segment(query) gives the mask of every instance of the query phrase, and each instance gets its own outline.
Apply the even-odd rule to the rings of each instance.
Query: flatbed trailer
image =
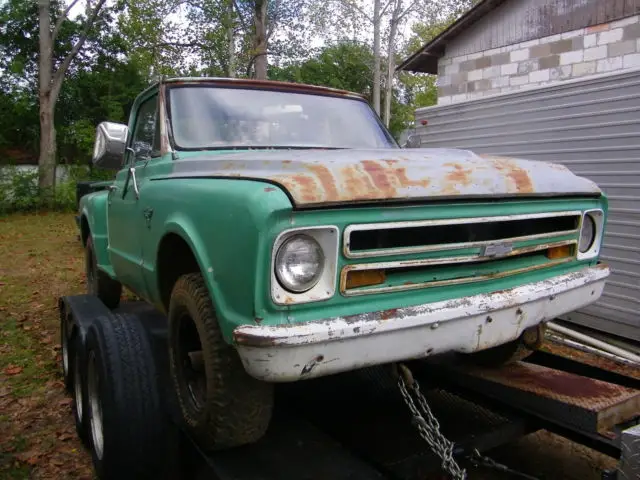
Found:
[[[365,480],[374,479],[413,480],[429,478],[449,478],[442,473],[443,459],[452,456],[471,478],[486,478],[486,468],[501,471],[505,478],[535,478],[517,472],[517,466],[505,467],[484,456],[485,452],[543,428],[620,460],[616,471],[602,471],[602,479],[640,479],[640,380],[539,351],[526,360],[497,370],[467,365],[445,358],[407,362],[405,367],[380,366],[306,381],[277,385],[274,416],[266,436],[254,444],[225,451],[203,452],[182,428],[168,371],[166,318],[144,302],[126,302],[112,312],[93,295],[62,296],[59,301],[65,382],[74,395],[74,411],[78,433],[91,451],[96,465],[95,442],[88,412],[92,397],[87,386],[88,373],[83,371],[87,333],[92,325],[118,317],[141,327],[143,346],[133,346],[154,372],[153,393],[161,399],[161,411],[154,420],[162,426],[153,446],[141,451],[156,452],[146,463],[155,467],[147,472],[126,467],[140,464],[144,458],[120,456],[118,469],[111,470],[98,461],[96,469],[101,478],[145,478],[243,480],[307,480]],[[143,357],[146,343],[149,347],[147,357]],[[115,379],[101,378],[99,382],[109,382]]]

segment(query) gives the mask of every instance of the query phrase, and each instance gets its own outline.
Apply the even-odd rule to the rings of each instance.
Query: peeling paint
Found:
[[[277,382],[284,382],[317,377],[368,366],[451,352],[469,353],[501,345],[522,335],[524,331],[567,311],[572,311],[596,300],[601,294],[609,270],[603,266],[590,268],[502,291],[432,303],[287,325],[244,325],[234,329],[234,342],[248,373],[258,379]],[[486,323],[489,312],[492,319],[491,324]],[[598,293],[593,297],[587,294],[592,290]],[[520,323],[515,321],[516,316],[520,316]],[[548,299],[555,294],[554,302]]]

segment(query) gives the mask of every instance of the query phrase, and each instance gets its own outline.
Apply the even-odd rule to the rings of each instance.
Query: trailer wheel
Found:
[[[217,450],[255,442],[263,436],[269,424],[273,406],[273,385],[259,381],[247,374],[235,349],[224,341],[209,293],[200,274],[186,274],[179,278],[172,291],[169,310],[169,342],[170,370],[185,425],[203,449]]]
[[[94,467],[101,480],[119,479],[160,478],[164,468],[163,462],[167,457],[166,449],[167,427],[166,418],[161,408],[154,361],[149,341],[142,326],[136,317],[131,315],[115,315],[109,318],[105,316],[92,324],[88,331],[86,346],[86,411]]]
[[[491,367],[501,366],[511,364],[523,360],[540,348],[544,340],[546,329],[546,324],[542,323],[534,327],[527,329],[518,339],[492,348],[467,355],[468,359],[472,362],[479,365]]]
[[[86,365],[84,351],[80,335],[75,335],[73,342],[73,354],[71,362],[73,370],[73,380],[72,384],[73,390],[73,410],[76,432],[84,445],[89,446],[87,414],[86,375]]]
[[[106,274],[98,269],[94,244],[90,233],[87,239],[85,250],[85,267],[87,286],[87,290],[89,294],[96,295],[109,309],[114,309],[119,305],[122,292],[122,284],[111,278]]]
[[[61,364],[64,384],[67,391],[70,392],[73,386],[73,381],[72,361],[73,355],[72,346],[74,342],[71,337],[76,335],[75,332],[69,332],[69,323],[67,314],[65,312],[60,315],[60,332],[61,354]]]

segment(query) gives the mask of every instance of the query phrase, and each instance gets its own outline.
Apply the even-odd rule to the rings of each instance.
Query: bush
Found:
[[[67,170],[65,179],[57,182],[52,196],[50,192],[42,191],[38,186],[38,170],[22,170],[15,166],[0,166],[0,215],[17,212],[30,212],[38,210],[51,209],[62,211],[74,211],[76,207],[76,184],[81,181],[93,181],[108,180],[114,177],[113,172],[93,170],[86,166],[78,165],[59,167]],[[47,201],[52,198],[52,204]]]

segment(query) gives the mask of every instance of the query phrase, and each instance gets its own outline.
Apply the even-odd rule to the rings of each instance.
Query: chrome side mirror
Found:
[[[117,170],[122,167],[128,130],[127,125],[111,122],[101,122],[96,129],[96,139],[95,141],[92,162],[97,168],[113,170]]]

